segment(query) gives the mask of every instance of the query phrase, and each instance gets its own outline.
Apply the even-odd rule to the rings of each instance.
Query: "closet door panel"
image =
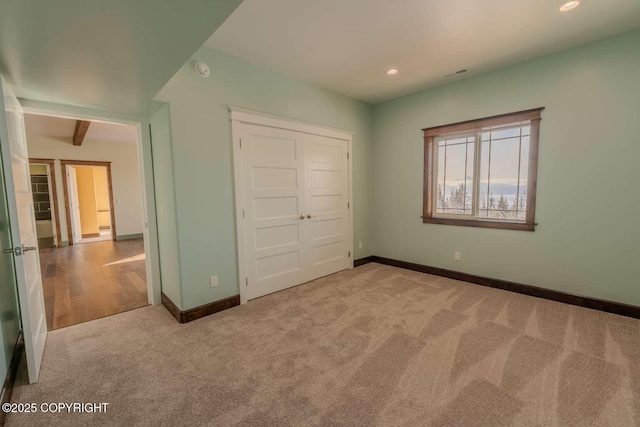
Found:
[[[303,228],[305,222],[300,218],[305,211],[304,135],[296,132],[259,126],[242,125],[242,171],[243,179],[242,188],[243,194],[247,280],[249,299],[258,297],[297,285],[306,281],[309,263]]]
[[[308,213],[311,217],[306,225],[309,234],[310,244],[310,259],[309,280],[331,274],[349,267],[348,246],[348,204],[349,200],[348,187],[348,175],[347,142],[321,136],[307,135],[305,149],[306,205]]]

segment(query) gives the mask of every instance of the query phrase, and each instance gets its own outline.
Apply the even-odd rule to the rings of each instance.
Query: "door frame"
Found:
[[[68,199],[69,201],[65,210],[70,216],[70,225],[69,229],[72,231],[72,235],[67,234],[67,241],[71,240],[71,244],[76,244],[83,238],[82,233],[81,213],[79,207],[79,194],[77,184],[77,171],[75,167],[68,167],[65,171],[68,179],[66,187],[67,187],[69,196]],[[71,200],[74,200],[74,205],[71,204]],[[78,229],[78,233],[74,232]],[[73,184],[76,187],[72,187]]]
[[[56,232],[56,243],[57,247],[61,247],[62,243],[59,212],[58,205],[57,186],[55,174],[55,160],[53,159],[31,158],[30,156],[29,161],[30,164],[42,164],[47,166],[49,179],[51,199],[52,199],[54,221]]]
[[[112,240],[116,241],[117,239],[113,190],[111,167],[111,162],[103,161],[70,160],[69,160],[60,160],[61,165],[64,191],[64,200],[66,212],[67,224],[71,224],[71,216],[69,198],[69,191],[67,173],[67,166],[86,166],[105,167],[107,171],[108,188],[109,196]],[[69,245],[73,246],[73,227],[69,226],[67,227],[68,233]]]
[[[229,106],[232,136],[234,175],[236,227],[237,234],[236,238],[237,250],[239,287],[241,304],[245,304],[248,300],[248,293],[246,289],[248,282],[246,271],[247,262],[245,248],[245,230],[243,218],[243,202],[244,198],[242,187],[241,124],[248,124],[287,130],[326,137],[343,141],[347,144],[348,162],[348,231],[349,269],[353,268],[354,249],[353,232],[353,201],[352,146],[353,132],[343,130],[320,125]]]
[[[148,117],[115,113],[83,107],[37,101],[26,99],[19,99],[25,113],[78,120],[86,120],[127,125],[136,127],[138,135],[136,143],[142,186],[143,217],[144,224],[143,231],[145,255],[145,267],[147,274],[148,302],[152,305],[161,304],[161,283],[159,249],[155,195],[155,186],[153,174],[153,164],[150,129]]]

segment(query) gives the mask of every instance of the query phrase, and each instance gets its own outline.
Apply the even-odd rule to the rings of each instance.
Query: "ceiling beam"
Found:
[[[81,146],[89,127],[91,123],[90,121],[77,120],[73,137],[73,146]]]

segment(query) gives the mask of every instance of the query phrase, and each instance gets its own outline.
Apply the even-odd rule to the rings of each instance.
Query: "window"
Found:
[[[535,227],[535,205],[539,130],[542,108],[424,129],[425,161],[423,223],[429,223],[533,231]]]

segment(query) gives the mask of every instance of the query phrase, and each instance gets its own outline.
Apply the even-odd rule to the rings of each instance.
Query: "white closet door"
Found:
[[[314,135],[308,135],[305,143],[306,201],[307,212],[311,217],[305,225],[308,229],[308,233],[310,240],[310,262],[308,280],[328,275],[349,268],[349,224],[348,205],[349,201],[348,186],[348,145],[345,141]]]
[[[309,251],[305,247],[304,225],[306,221],[305,211],[304,160],[304,140],[305,134],[273,128],[243,124],[241,133],[242,149],[242,181],[245,246],[248,300],[300,284],[308,280]]]

